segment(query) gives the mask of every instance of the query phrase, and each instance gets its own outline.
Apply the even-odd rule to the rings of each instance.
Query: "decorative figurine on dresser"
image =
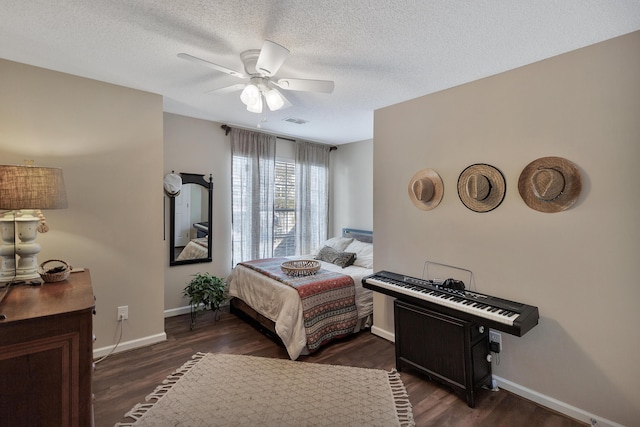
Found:
[[[93,366],[93,343],[92,318],[94,311],[94,298],[89,270],[70,273],[65,280],[34,286],[28,284],[0,287],[0,426],[93,426],[91,385]]]

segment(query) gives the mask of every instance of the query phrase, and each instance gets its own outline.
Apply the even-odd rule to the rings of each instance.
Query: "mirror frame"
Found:
[[[212,207],[212,199],[213,183],[212,176],[210,173],[208,183],[204,178],[204,174],[180,173],[182,180],[182,184],[196,184],[205,187],[208,193],[208,222],[209,226],[208,243],[208,254],[207,258],[203,258],[184,260],[175,260],[175,214],[176,210],[175,201],[175,197],[170,197],[170,266],[200,263],[212,262]]]

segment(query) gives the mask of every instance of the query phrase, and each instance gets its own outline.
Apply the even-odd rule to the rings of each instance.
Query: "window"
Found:
[[[270,207],[264,206],[260,208],[262,221],[268,221],[273,217],[272,247],[274,257],[289,256],[295,255],[296,243],[295,235],[296,229],[296,197],[295,174],[295,161],[287,159],[275,160],[273,194],[273,216],[269,215]],[[247,194],[249,186],[243,186],[242,181],[251,183],[252,175],[246,163],[247,157],[236,156],[233,161],[234,167],[234,172],[232,177],[234,218],[241,218],[246,208],[244,201],[251,196]],[[243,237],[248,234],[233,232],[234,253],[241,253],[241,249],[245,243]],[[269,238],[268,234],[263,234],[260,239]]]
[[[232,159],[232,263],[264,258],[290,256],[308,253],[326,239],[328,219],[328,174],[329,146],[299,141],[278,141],[278,153],[276,157],[276,140],[274,136],[243,130],[231,129]]]
[[[275,177],[274,190],[275,194],[274,203],[274,227],[273,240],[274,256],[278,257],[283,256],[291,256],[295,255],[296,211],[295,162],[286,160],[275,160]]]

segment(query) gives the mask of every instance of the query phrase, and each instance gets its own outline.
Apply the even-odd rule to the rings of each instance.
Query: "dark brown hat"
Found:
[[[443,195],[443,181],[437,172],[432,169],[424,169],[415,173],[409,182],[408,189],[409,196],[414,205],[421,210],[430,210],[436,207],[441,202]]]
[[[579,170],[573,163],[566,159],[558,157],[544,157],[533,161],[524,168],[518,180],[518,190],[525,203],[531,208],[540,212],[553,213],[566,210],[574,204],[582,190],[581,176]]]
[[[463,204],[468,208],[476,212],[487,212],[493,210],[501,204],[506,194],[506,182],[503,173],[493,166],[486,164],[474,164],[463,170],[458,179],[458,194]]]

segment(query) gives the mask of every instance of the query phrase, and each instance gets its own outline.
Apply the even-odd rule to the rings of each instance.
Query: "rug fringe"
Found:
[[[145,401],[150,402],[148,401],[154,400],[154,402],[145,404],[138,403],[128,412],[124,416],[124,418],[130,418],[134,420],[133,423],[116,423],[114,427],[131,427],[161,399],[174,385],[200,361],[208,354],[206,353],[198,352],[192,356],[192,358],[171,374],[150,394],[145,397]]]
[[[401,426],[413,427],[415,424],[412,411],[412,406],[409,400],[408,394],[399,374],[395,368],[387,373],[395,404],[397,415]]]

